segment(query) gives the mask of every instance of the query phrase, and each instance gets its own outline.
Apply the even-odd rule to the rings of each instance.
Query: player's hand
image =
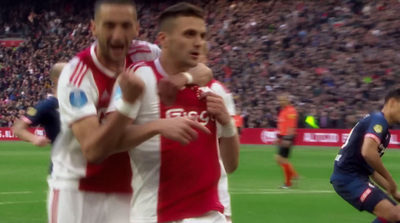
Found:
[[[395,200],[399,202],[400,202],[400,192],[398,191],[397,191],[392,195]]]
[[[138,77],[132,73],[134,71],[124,71],[120,73],[119,80],[119,85],[121,89],[122,93],[122,98],[127,102],[132,104],[139,98],[143,91],[145,87],[145,83]]]
[[[52,142],[46,137],[42,136],[36,136],[33,141],[32,144],[36,145],[34,146],[42,147],[46,146]]]
[[[224,101],[222,97],[212,92],[205,92],[200,96],[200,100],[206,99],[207,109],[207,111],[210,115],[214,116],[219,123],[224,126],[225,125],[229,124],[230,120],[231,122],[231,117],[225,105]]]
[[[202,63],[197,63],[199,64],[195,67],[190,69],[188,72],[192,75],[194,83],[200,86],[205,86],[211,81],[213,77],[213,73],[211,69],[204,64]]]
[[[175,103],[178,92],[186,83],[186,79],[183,79],[183,85],[180,81],[178,77],[171,77],[176,75],[170,75],[172,76],[168,78],[164,78],[159,81],[157,85],[158,94],[160,98],[160,99],[165,105],[169,106],[174,104]]]
[[[179,142],[183,145],[186,145],[198,138],[198,133],[193,129],[197,129],[211,135],[211,132],[203,125],[196,121],[183,117],[175,117],[177,118],[161,119],[159,121],[159,131],[161,135],[169,139]]]

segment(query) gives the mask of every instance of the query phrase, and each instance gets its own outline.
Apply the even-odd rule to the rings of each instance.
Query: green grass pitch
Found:
[[[360,213],[335,194],[329,182],[329,178],[332,171],[333,160],[339,148],[309,147],[295,147],[291,160],[302,177],[297,189],[283,190],[277,188],[283,181],[282,171],[275,163],[273,156],[275,152],[275,147],[242,145],[241,149],[239,169],[229,177],[229,187],[231,193],[234,223],[318,223],[322,222],[327,223],[359,223],[370,222],[375,218],[366,212]],[[49,148],[37,148],[27,143],[19,142],[0,142],[0,223],[46,223],[46,205],[47,187],[46,178],[49,162]],[[388,150],[383,158],[385,163],[397,182],[400,182],[400,165],[397,164],[400,159],[400,151],[394,150]]]

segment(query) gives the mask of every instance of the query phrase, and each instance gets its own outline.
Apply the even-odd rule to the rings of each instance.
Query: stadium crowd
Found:
[[[209,60],[209,65],[212,69],[216,78],[223,83],[233,92],[238,110],[244,118],[245,127],[276,127],[278,104],[275,96],[284,90],[291,93],[293,103],[300,113],[299,127],[309,127],[304,121],[306,116],[314,116],[320,128],[350,128],[364,115],[380,108],[383,103],[382,98],[387,89],[400,82],[400,5],[399,1],[379,0],[370,1],[348,0],[312,1],[276,0],[267,1],[245,0],[230,1],[224,0],[188,0],[204,8],[207,12]],[[91,35],[89,23],[91,18],[93,1],[70,1],[58,0],[46,5],[41,1],[26,1],[26,4],[11,5],[0,9],[0,36],[6,37],[16,33],[26,40],[16,48],[0,46],[0,126],[6,127],[12,125],[14,119],[23,114],[25,109],[43,99],[51,92],[51,84],[48,77],[48,69],[56,62],[69,60],[75,53],[91,44],[94,40]],[[140,39],[154,42],[157,31],[155,25],[159,11],[176,1],[171,0],[160,3],[156,1],[137,1],[140,21]]]

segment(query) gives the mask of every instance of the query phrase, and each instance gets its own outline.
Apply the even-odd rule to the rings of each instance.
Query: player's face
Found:
[[[203,47],[205,43],[206,29],[205,20],[195,17],[177,17],[174,22],[174,26],[171,32],[167,34],[166,40],[167,44],[166,48],[170,55],[174,55],[177,61],[184,66],[194,67],[198,64]]]
[[[288,99],[284,96],[279,96],[278,99],[279,104],[281,107],[285,107],[288,103]]]
[[[391,107],[393,112],[392,113],[394,117],[394,122],[395,120],[396,124],[399,124],[400,122],[400,100],[393,99],[392,102]]]
[[[124,61],[129,49],[129,47],[133,39],[137,36],[138,28],[136,18],[136,9],[130,5],[110,4],[102,4],[95,19],[94,23],[92,23],[92,30],[94,35],[97,39],[100,50],[100,55],[111,62],[119,62]]]

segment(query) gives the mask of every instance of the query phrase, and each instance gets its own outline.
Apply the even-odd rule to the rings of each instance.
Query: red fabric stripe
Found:
[[[375,135],[371,133],[369,133],[364,136],[370,138],[371,138],[375,140],[378,144],[378,146],[381,142],[381,140],[379,139],[380,138]]]
[[[378,220],[383,223],[388,223],[388,221],[383,218],[379,217],[378,216]]]
[[[79,62],[75,68],[75,69],[72,74],[69,81],[70,81],[71,84],[73,81],[73,80],[77,74],[78,72],[78,68],[82,62]]]
[[[52,210],[51,223],[57,223],[58,219],[58,206],[59,194],[59,190],[54,189],[53,192]]]
[[[82,73],[79,79],[77,86],[79,87],[80,86],[85,75],[88,69],[85,65],[85,68]]]
[[[131,50],[130,55],[132,55],[140,53],[151,53],[151,51],[149,50],[137,50],[136,51],[132,51]]]
[[[85,71],[87,69],[85,65],[83,65],[79,71],[79,73],[76,77],[73,83],[74,85],[78,86],[78,83],[79,81],[82,77],[84,73],[83,71]]]
[[[364,191],[360,198],[360,201],[362,202],[366,201],[365,200],[372,191],[369,187],[368,189]]]

